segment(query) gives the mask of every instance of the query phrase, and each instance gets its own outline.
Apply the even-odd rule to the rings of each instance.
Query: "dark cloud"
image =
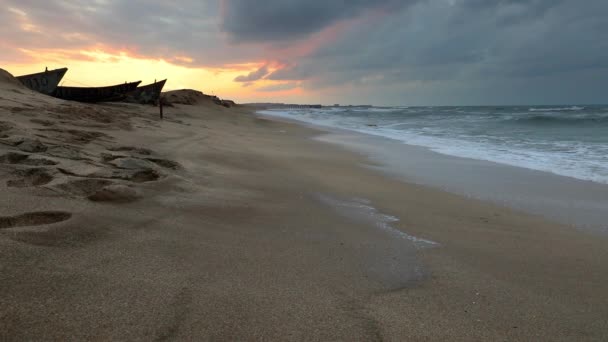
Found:
[[[252,82],[259,80],[263,78],[267,75],[269,74],[268,66],[264,65],[257,70],[249,73],[250,74],[245,75],[241,75],[235,78],[234,81],[237,82],[249,83]]]
[[[486,103],[489,98],[500,98],[499,103],[519,102],[524,98],[530,98],[530,94],[543,93],[542,99],[551,102],[577,102],[577,98],[588,100],[590,93],[595,93],[599,79],[608,85],[608,41],[602,38],[608,30],[608,1],[590,0],[583,5],[570,1],[426,1],[383,17],[360,22],[346,31],[337,39],[316,49],[314,53],[298,62],[298,67],[279,71],[293,77],[306,75],[308,80],[304,86],[309,89],[340,88],[338,96],[349,96],[350,92],[357,92],[357,97],[375,97],[377,102],[405,103],[407,94],[416,93],[415,103],[449,103],[454,100],[454,96],[437,96],[441,90],[456,94],[466,103]],[[575,75],[593,75],[592,70],[598,75],[571,92],[557,90],[568,88]],[[489,97],[487,93],[493,88],[501,95]],[[388,85],[396,92],[378,91]],[[545,89],[536,88],[544,82],[548,83]],[[563,94],[569,94],[569,100],[564,100]],[[553,83],[562,76],[561,82]],[[280,80],[290,77],[275,77]]]
[[[277,82],[277,86],[262,87],[262,91],[280,90],[296,85],[326,102],[424,103],[435,104],[461,103],[574,102],[606,102],[601,90],[608,88],[608,40],[604,38],[608,30],[608,1],[604,0],[412,0],[272,0],[262,1],[240,0],[183,0],[177,3],[156,0],[111,1],[61,0],[4,0],[0,11],[1,61],[18,60],[22,54],[19,49],[57,48],[76,51],[81,47],[96,44],[129,49],[138,54],[181,63],[175,56],[186,56],[194,60],[189,66],[222,66],[241,63],[268,63],[277,69],[270,73],[266,66],[234,80],[250,86],[262,78]],[[14,9],[26,13],[25,18]]]
[[[169,59],[175,56],[186,55],[194,59],[193,65],[218,65],[239,61],[255,54],[257,49],[249,47],[231,47],[229,54],[222,48],[225,44],[219,28],[219,5],[217,1],[202,1],[188,0],[177,3],[157,0],[102,1],[88,0],[40,1],[34,0],[4,0],[0,13],[9,18],[9,26],[4,19],[0,28],[0,33],[4,39],[10,40],[14,39],[17,44],[31,48],[75,48],[97,44],[110,46],[116,48],[133,50],[139,54]],[[24,32],[17,21],[18,16],[8,11],[8,7],[21,10],[27,14],[27,19],[37,25],[43,32]],[[77,33],[82,39],[75,39]]]
[[[386,10],[399,8],[415,0],[353,0],[347,1],[339,0],[335,1],[319,0],[266,0],[262,2],[247,0],[224,0],[222,28],[227,32],[237,41],[268,41],[298,39],[319,31],[339,20],[354,17],[367,10],[374,9]]]
[[[289,65],[283,67],[276,70],[266,77],[266,79],[271,80],[283,81],[290,80],[303,80],[308,78],[313,74],[310,69],[306,70],[306,68],[303,68],[298,65]]]

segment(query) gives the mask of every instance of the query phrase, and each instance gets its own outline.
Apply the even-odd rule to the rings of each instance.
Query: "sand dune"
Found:
[[[9,177],[5,185],[10,188],[24,188],[33,187],[47,189],[67,196],[101,198],[105,201],[123,201],[125,196],[130,200],[135,200],[134,192],[126,190],[132,188],[139,183],[158,180],[165,176],[164,170],[175,170],[178,164],[161,158],[151,151],[143,148],[119,146],[112,132],[116,130],[127,132],[133,131],[131,120],[139,115],[140,108],[121,104],[93,105],[64,101],[30,91],[22,85],[7,72],[0,70],[0,88],[3,96],[0,100],[0,106],[4,113],[0,122],[0,163]]]

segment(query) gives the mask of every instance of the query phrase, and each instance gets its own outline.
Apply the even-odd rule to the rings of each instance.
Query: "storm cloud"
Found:
[[[317,32],[339,20],[354,17],[370,10],[391,10],[398,9],[416,0],[366,0],[332,1],[272,0],[267,0],[262,3],[248,0],[229,0],[223,2],[222,28],[238,41],[270,41],[302,38],[309,34]]]
[[[92,42],[114,47],[126,47],[141,55],[204,67],[224,67],[240,63],[259,66],[257,70],[244,70],[234,81],[246,87],[264,79],[264,87],[249,87],[268,93],[297,87],[303,89],[302,101],[333,103],[363,102],[381,104],[444,104],[577,103],[606,102],[604,91],[608,86],[608,0],[588,0],[581,2],[570,0],[366,0],[340,1],[314,0],[271,0],[260,2],[245,0],[180,1],[176,4],[158,0],[142,1],[61,1],[5,0],[5,9],[0,11],[0,34],[7,39],[0,44],[6,52],[0,59],[15,59],[20,49],[53,48],[74,49]],[[188,56],[187,63],[173,57]]]
[[[234,82],[246,82],[244,83],[253,82],[259,80],[263,78],[267,75],[269,74],[268,66],[264,65],[257,70],[249,73],[250,74],[245,75],[241,75],[235,78]]]

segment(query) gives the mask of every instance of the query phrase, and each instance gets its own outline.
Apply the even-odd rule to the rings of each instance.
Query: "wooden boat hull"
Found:
[[[135,90],[141,81],[134,82],[102,87],[63,87],[61,86],[56,88],[52,95],[53,96],[61,99],[73,101],[94,103],[97,102],[111,102],[124,100],[129,92]]]
[[[126,102],[144,104],[156,104],[160,97],[163,88],[167,80],[167,79],[136,88],[133,92],[128,93],[124,101]]]
[[[30,89],[44,94],[51,95],[56,89],[59,84],[66,73],[68,69],[66,68],[60,68],[62,69],[49,70],[39,73],[32,74],[20,76],[16,77],[23,85]]]

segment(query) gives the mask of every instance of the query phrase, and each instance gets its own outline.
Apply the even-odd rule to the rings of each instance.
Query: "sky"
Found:
[[[70,68],[62,84],[81,86],[105,85],[141,80],[145,83],[168,77],[166,89],[192,88],[241,102],[277,102],[334,104],[415,105],[592,104],[608,102],[608,0],[209,0],[0,0],[0,67],[16,75],[63,67]]]

